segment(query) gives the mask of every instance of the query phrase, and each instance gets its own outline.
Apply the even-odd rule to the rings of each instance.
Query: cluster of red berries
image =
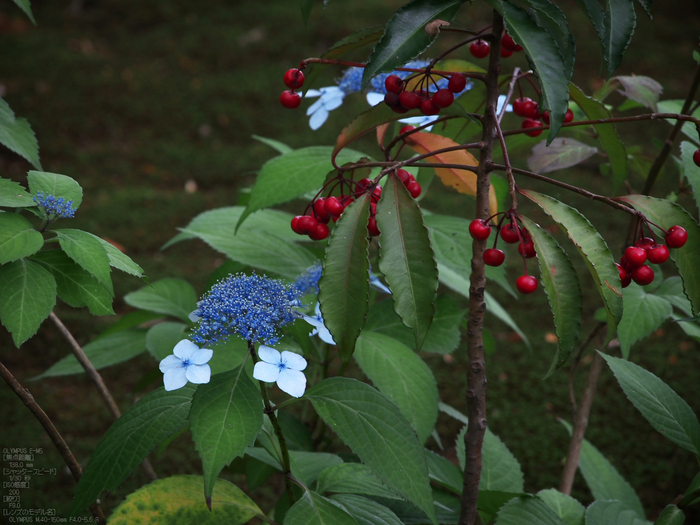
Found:
[[[340,176],[326,184],[331,187],[326,197],[317,196],[307,207],[305,215],[295,216],[291,222],[291,227],[294,232],[300,235],[308,235],[311,240],[322,240],[327,238],[330,232],[328,225],[331,220],[335,223],[349,205],[363,195],[371,191],[370,215],[367,227],[369,236],[378,236],[380,232],[377,226],[376,217],[376,207],[382,192],[382,187],[370,179],[365,178],[357,181]],[[402,169],[397,169],[396,174],[414,199],[422,193],[421,186],[410,173]],[[330,194],[339,185],[341,189],[341,195],[337,197]],[[326,186],[319,194],[323,192]]]
[[[505,253],[496,247],[499,235],[503,241],[509,244],[518,243],[518,251],[524,260],[535,257],[536,253],[533,240],[527,229],[517,224],[514,214],[505,211],[503,219],[498,223],[496,237],[493,248],[486,249],[483,254],[483,259],[485,264],[496,267],[502,265],[505,259]],[[493,217],[486,220],[476,219],[470,223],[469,232],[473,239],[485,240],[490,236],[491,230],[490,222]],[[533,293],[538,285],[537,278],[527,274],[527,265],[526,273],[516,279],[516,288],[523,294]],[[504,226],[501,225],[506,217],[510,217],[510,222]]]
[[[288,109],[295,109],[301,104],[301,96],[295,90],[303,86],[305,78],[303,72],[295,67],[287,71],[284,76],[284,83],[290,90],[283,91],[280,97],[280,102],[282,106]]]
[[[656,264],[661,264],[667,261],[670,255],[669,248],[680,248],[686,244],[688,235],[683,227],[677,225],[672,227],[667,231],[663,230],[665,235],[665,245],[656,243],[655,238],[640,236],[633,246],[627,247],[618,265],[616,262],[623,288],[628,287],[632,280],[639,285],[644,286],[653,282],[655,276],[652,268],[644,263],[648,262]]]
[[[543,126],[543,122],[548,125],[550,121],[548,110],[541,114],[538,103],[527,97],[521,97],[513,101],[513,111],[516,115],[524,118],[521,127],[524,129],[534,128]],[[574,116],[571,109],[567,109],[564,119],[565,123],[573,121]],[[543,130],[535,130],[525,133],[529,136],[535,137],[541,134]]]
[[[435,93],[428,92],[431,85],[437,87],[436,82],[432,79],[432,75],[429,71],[408,78],[404,80],[397,75],[389,75],[385,80],[385,87],[387,92],[383,100],[395,113],[404,113],[417,108],[425,115],[437,115],[441,109],[449,107],[454,101],[454,94],[462,92],[465,88],[467,83],[466,77],[460,73],[454,73],[450,75],[447,88],[438,89]],[[421,79],[413,84],[415,88],[411,90],[405,89],[411,80],[415,79],[418,75],[422,75]]]
[[[515,43],[511,36],[505,33],[501,40],[501,47],[500,54],[502,58],[508,58],[515,52],[523,51],[523,47]],[[490,44],[486,41],[480,39],[475,41],[471,44],[469,49],[471,54],[476,58],[486,58],[490,52]]]

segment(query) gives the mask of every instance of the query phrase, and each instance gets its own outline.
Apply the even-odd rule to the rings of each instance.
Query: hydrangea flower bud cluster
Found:
[[[53,220],[60,218],[73,218],[75,211],[72,200],[67,200],[63,197],[57,197],[53,195],[40,191],[33,197],[33,201],[40,207],[44,209],[48,219]]]

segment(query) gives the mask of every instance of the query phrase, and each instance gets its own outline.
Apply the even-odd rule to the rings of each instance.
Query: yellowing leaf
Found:
[[[477,177],[475,173],[468,170],[456,168],[435,168],[435,173],[445,185],[455,188],[458,192],[476,197]],[[406,136],[406,144],[420,154],[425,154],[437,150],[458,146],[456,142],[446,137],[426,132],[420,132]],[[458,164],[469,166],[478,166],[478,160],[466,150],[456,150],[433,155],[424,160],[429,163]],[[491,185],[489,196],[491,213],[495,214],[498,210],[496,193]]]

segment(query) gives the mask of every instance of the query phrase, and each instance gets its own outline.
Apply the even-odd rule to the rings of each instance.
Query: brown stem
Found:
[[[515,86],[521,72],[520,68],[516,67],[513,71],[509,84],[508,89],[505,100],[498,118],[499,125],[502,120],[505,114],[507,106],[513,94]]]
[[[469,305],[469,316],[467,336],[469,365],[467,372],[467,413],[469,421],[464,439],[466,460],[460,506],[460,514],[459,525],[474,525],[478,519],[477,504],[482,466],[482,444],[487,425],[486,410],[486,385],[485,364],[483,340],[483,323],[486,307],[484,299],[486,281],[483,254],[486,245],[486,241],[474,240],[471,267]],[[496,137],[496,110],[499,92],[498,79],[501,68],[500,61],[500,38],[504,27],[503,18],[494,10],[492,34],[495,36],[491,46],[488,71],[486,77],[487,98],[482,137],[483,147],[480,152],[480,160],[477,169],[476,217],[487,221],[491,213],[489,196],[491,164],[494,144]]]
[[[100,395],[103,399],[109,411],[115,420],[121,418],[121,412],[104,381],[72,334],[57,316],[54,312],[49,313],[50,320],[54,323],[62,335],[68,342],[75,357],[85,371],[87,375],[94,383]],[[148,459],[144,459],[141,465],[144,472],[152,482],[158,478],[154,470]]]
[[[301,61],[300,65],[300,69],[305,68],[308,64],[319,63],[317,64],[338,65],[349,67],[355,67],[366,68],[366,63],[353,62],[335,59],[313,58],[308,58]],[[426,70],[423,68],[414,68],[398,67],[393,70],[395,71],[399,71],[421,73]],[[462,72],[463,75],[468,78],[472,78],[480,80],[484,80],[484,75],[479,73],[466,72]],[[454,71],[432,71],[433,73],[446,76],[454,73]]]
[[[82,470],[65,441],[49,417],[43,410],[28,390],[24,388],[4,365],[0,362],[0,375],[15,393],[35,416],[46,432],[71,472],[76,482],[79,482],[82,475]],[[99,505],[96,503],[90,506],[90,510],[94,517],[101,523],[106,522],[106,518],[102,510]]]
[[[595,352],[593,360],[583,395],[581,400],[581,404],[575,418],[573,428],[561,481],[559,491],[565,494],[570,495],[573,484],[574,478],[578,465],[582,443],[588,423],[588,419],[597,387],[598,380],[602,369],[603,359],[599,353]]]
[[[590,343],[598,334],[602,328],[606,326],[605,323],[598,322],[584,342],[580,346],[574,358],[568,377],[569,394],[572,407],[572,415],[574,420],[576,417],[577,407],[577,403],[574,390],[574,383],[575,373],[583,353]]]
[[[518,204],[517,203],[517,186],[513,174],[512,166],[511,166],[505,140],[500,125],[499,117],[496,113],[496,108],[491,108],[493,111],[493,118],[501,147],[503,155],[505,170],[508,178],[511,201],[511,209],[517,213]],[[520,230],[518,229],[518,235],[520,235]]]

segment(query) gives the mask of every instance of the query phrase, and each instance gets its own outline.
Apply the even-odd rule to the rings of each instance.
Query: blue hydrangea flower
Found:
[[[320,309],[320,305],[318,302],[315,307],[314,316],[302,315],[302,317],[307,323],[311,324],[314,328],[309,334],[311,336],[318,335],[321,340],[326,343],[332,345],[336,344],[330,332],[325,326],[323,318]]]
[[[306,97],[321,97],[308,108],[306,115],[310,116],[309,123],[311,129],[316,130],[328,119],[329,112],[337,108],[342,105],[345,94],[339,87],[331,86],[318,89],[320,90],[311,89],[306,92]]]
[[[296,291],[299,298],[307,294],[312,293],[319,294],[319,288],[318,283],[322,273],[322,266],[320,262],[318,262],[308,268],[308,269],[296,279],[292,286]]]
[[[203,384],[209,382],[211,375],[211,370],[209,365],[207,364],[213,355],[213,351],[209,349],[200,348],[195,344],[190,341],[185,339],[180,341],[174,348],[173,355],[169,355],[160,362],[159,369],[163,374],[164,386],[166,391],[171,391],[184,387],[188,381],[197,384]]]
[[[199,318],[197,326],[193,329],[192,338],[197,343],[212,344],[219,341],[226,341],[232,335],[237,335],[245,340],[273,344],[280,339],[278,328],[293,321],[299,316],[293,310],[299,303],[297,294],[293,287],[280,280],[272,279],[265,276],[237,274],[218,282],[197,304],[197,309],[192,315]]]
[[[307,361],[301,356],[292,352],[284,351],[281,353],[275,349],[261,344],[258,350],[258,354],[261,360],[254,365],[253,376],[257,380],[269,383],[276,382],[280,389],[290,395],[297,398],[303,396],[306,386],[306,378],[302,371],[307,367]]]
[[[39,206],[44,209],[48,219],[53,220],[60,218],[73,218],[75,211],[72,200],[67,200],[63,197],[59,197],[39,191],[33,198],[33,201]]]

